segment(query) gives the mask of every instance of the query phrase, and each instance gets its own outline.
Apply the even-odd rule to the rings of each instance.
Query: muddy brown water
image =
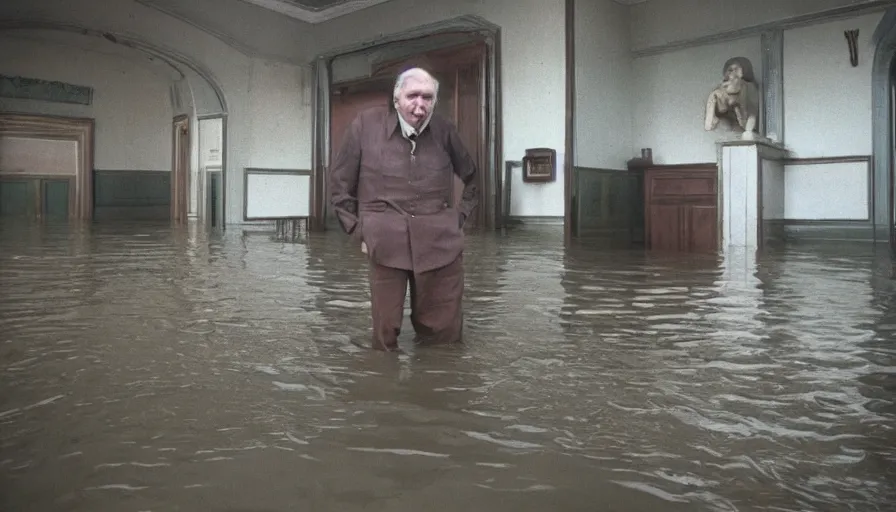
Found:
[[[350,342],[367,339],[369,301],[363,256],[338,233],[314,234],[289,244],[235,228],[220,236],[147,224],[89,227],[5,225],[0,226],[0,511],[409,511],[413,510],[536,511],[792,511],[891,510],[896,500],[896,300],[889,256],[864,244],[796,246],[763,254],[755,268],[718,257],[650,254],[576,246],[564,251],[559,227],[468,236],[465,346],[444,348],[414,348],[409,322],[403,335],[405,355],[365,352]]]

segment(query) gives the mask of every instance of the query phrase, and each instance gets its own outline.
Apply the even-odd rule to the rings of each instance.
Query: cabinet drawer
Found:
[[[654,197],[663,196],[690,196],[713,195],[717,194],[716,180],[715,176],[705,175],[700,176],[662,175],[656,176],[649,180],[650,186],[650,195]]]

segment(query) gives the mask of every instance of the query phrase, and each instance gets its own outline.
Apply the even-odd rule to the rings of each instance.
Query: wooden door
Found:
[[[391,104],[392,84],[381,80],[367,83],[353,87],[349,86],[339,87],[332,91],[331,98],[330,132],[331,148],[330,154],[331,162],[333,158],[340,149],[343,137],[347,128],[359,113],[366,109],[379,106],[387,106]]]
[[[461,140],[474,159],[478,170],[477,183],[480,193],[480,205],[486,204],[483,187],[485,182],[484,175],[486,171],[485,160],[485,148],[482,130],[482,113],[483,99],[481,95],[481,62],[477,61],[456,70],[456,109],[455,120]],[[466,229],[475,229],[484,225],[484,209],[480,207],[467,221]],[[458,202],[463,191],[464,185],[460,178],[455,175],[455,196]]]
[[[489,171],[486,166],[487,141],[483,132],[484,119],[483,76],[481,70],[486,57],[486,45],[480,41],[437,50],[411,57],[381,64],[375,70],[376,76],[395,77],[403,70],[412,67],[423,67],[440,82],[439,96],[435,112],[454,123],[464,144],[476,163],[478,171],[476,178],[480,205],[467,220],[465,230],[472,230],[485,225],[485,209],[481,206],[489,204],[490,193],[486,186],[485,173]],[[453,192],[455,205],[461,200],[464,184],[456,174],[453,178],[454,188]]]
[[[176,224],[183,224],[187,223],[189,204],[190,141],[189,118],[185,115],[174,117],[172,135],[172,158],[170,211],[171,221]]]

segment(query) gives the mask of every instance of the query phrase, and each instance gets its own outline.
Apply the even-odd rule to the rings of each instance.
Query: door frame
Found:
[[[480,202],[479,207],[484,213],[482,229],[499,229],[503,224],[503,143],[501,101],[501,68],[500,27],[478,16],[467,15],[445,20],[411,29],[376,39],[362,42],[318,55],[313,62],[312,169],[311,215],[309,226],[311,230],[322,231],[326,229],[327,215],[327,172],[330,162],[330,102],[332,86],[332,64],[335,58],[365,53],[387,46],[423,40],[432,36],[460,33],[480,38],[486,47],[481,84],[483,135],[486,141],[487,152],[483,169],[478,170],[483,174],[482,187],[488,190],[486,203]],[[435,51],[440,48],[434,47],[426,51]]]
[[[189,183],[191,162],[190,153],[191,143],[190,120],[188,115],[183,114],[174,117],[172,123],[172,163],[170,183],[170,219],[172,223],[181,225],[187,223],[189,215]],[[182,167],[179,162],[183,163]]]
[[[483,134],[485,126],[484,107],[481,95],[481,86],[484,79],[483,67],[486,59],[486,44],[480,37],[471,40],[450,44],[411,55],[374,63],[371,67],[371,76],[334,83],[331,87],[331,99],[330,103],[331,129],[330,134],[331,142],[339,139],[340,135],[334,131],[333,116],[341,97],[369,93],[383,96],[389,105],[395,77],[403,70],[411,66],[419,66],[436,75],[444,75],[439,97],[448,99],[444,90],[450,84],[453,91],[451,98],[454,104],[453,113],[444,115],[451,115],[456,123],[460,105],[460,92],[458,78],[461,68],[468,69],[475,68],[478,77],[475,83],[477,99],[474,122],[476,131]],[[486,162],[488,147],[485,137],[477,137],[478,141],[467,148],[479,166],[484,167],[479,163]],[[467,223],[467,230],[478,229],[486,224],[486,208],[477,207],[474,213],[474,221]],[[481,175],[477,180],[479,187],[477,199],[480,205],[487,204],[490,193],[487,180]],[[452,190],[455,205],[460,199],[458,190]],[[452,183],[455,188],[462,182],[457,178]],[[329,205],[325,205],[326,214],[330,215]]]
[[[0,112],[0,137],[12,137],[76,141],[78,158],[75,176],[50,176],[35,174],[7,174],[3,178],[50,179],[70,179],[70,198],[69,211],[71,220],[88,221],[92,220],[94,207],[93,198],[94,144],[95,123],[94,119],[6,112]]]
[[[227,179],[228,151],[227,153],[228,144],[227,127],[228,115],[225,113],[202,115],[197,116],[196,131],[197,137],[201,137],[200,122],[204,120],[221,119],[221,165],[220,190],[221,204],[220,219],[216,219],[218,223],[218,228],[222,231],[226,230],[226,226],[227,186],[226,188]],[[202,163],[198,162],[199,168],[202,169]],[[203,189],[203,194],[207,194],[207,189]],[[205,180],[207,176],[202,177]],[[202,155],[199,155],[200,160]],[[204,184],[208,182],[203,181]]]

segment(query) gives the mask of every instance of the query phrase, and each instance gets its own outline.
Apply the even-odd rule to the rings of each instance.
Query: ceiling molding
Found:
[[[629,6],[644,3],[648,0],[612,0],[615,2],[619,4]]]
[[[236,38],[227,34],[214,29],[187,16],[163,6],[159,5],[151,0],[135,0],[137,3],[171,17],[191,26],[223,42],[248,58],[256,58],[273,62],[277,62],[306,67],[311,67],[307,62],[268,54],[262,52],[257,49],[244,44]]]
[[[100,37],[114,43],[161,58],[174,67],[179,69],[179,65],[186,67],[205,81],[215,94],[221,113],[226,115],[228,111],[228,105],[221,85],[213,73],[202,63],[172,48],[151,43],[136,36],[92,28],[79,24],[41,19],[0,19],[0,34],[7,31],[24,30],[56,30],[76,33],[85,36]]]
[[[290,17],[305,22],[313,24],[319,23],[352,13],[363,9],[389,1],[390,0],[347,0],[328,8],[317,10],[301,7],[299,3],[283,0],[241,0],[243,1]]]
[[[258,56],[256,51],[241,43],[237,40],[225,34],[212,29],[185,16],[168,8],[159,5],[149,0],[135,0],[137,3],[166,15],[172,17],[222,41],[247,57],[254,57]]]
[[[20,30],[0,31],[0,40],[24,42],[59,48],[76,49],[81,51],[103,56],[107,58],[119,60],[163,78],[168,81],[175,82],[186,78],[185,72],[167,58],[133,48],[116,44],[103,37],[89,37],[93,34],[84,34],[54,30],[47,30],[48,34],[43,34],[39,28],[35,30]],[[64,38],[53,37],[49,34],[72,37],[71,41]],[[160,67],[167,68],[166,72],[161,71]],[[155,61],[159,64],[149,64]]]
[[[633,49],[631,53],[635,58],[645,57],[728,41],[759,36],[765,32],[781,30],[786,30],[843,19],[876,12],[896,7],[896,0],[868,0],[864,2],[791,17],[746,27],[652,46]]]

